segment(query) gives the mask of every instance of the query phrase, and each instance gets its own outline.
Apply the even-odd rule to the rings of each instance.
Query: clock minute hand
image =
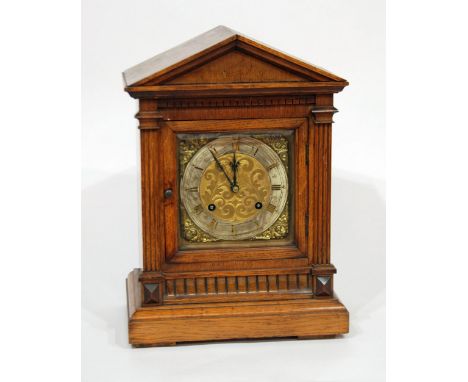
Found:
[[[222,171],[227,179],[231,187],[233,186],[233,182],[230,179],[224,168],[221,164],[220,162],[214,153],[210,150],[210,152],[215,160],[218,166]]]

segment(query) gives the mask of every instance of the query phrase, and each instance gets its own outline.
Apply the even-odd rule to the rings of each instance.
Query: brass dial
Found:
[[[186,167],[181,183],[181,199],[192,221],[200,228],[214,237],[225,240],[242,240],[250,238],[268,229],[279,217],[286,203],[288,195],[288,185],[287,172],[279,157],[268,145],[254,138],[242,136],[226,136],[214,140],[199,150],[192,158]]]

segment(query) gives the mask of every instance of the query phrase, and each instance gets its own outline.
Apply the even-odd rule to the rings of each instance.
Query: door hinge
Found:
[[[306,143],[305,148],[306,152],[305,153],[305,162],[308,167],[309,163],[309,145],[310,144]]]
[[[305,215],[305,236],[308,237],[309,231],[309,215],[307,212]]]

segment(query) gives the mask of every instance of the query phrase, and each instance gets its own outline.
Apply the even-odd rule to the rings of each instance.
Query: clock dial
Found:
[[[288,183],[287,172],[277,154],[267,145],[259,140],[250,137],[238,136],[226,136],[214,140],[203,147],[194,155],[186,167],[181,182],[181,199],[187,212],[195,225],[215,238],[226,240],[242,240],[251,238],[267,229],[277,220],[286,204],[288,195]]]

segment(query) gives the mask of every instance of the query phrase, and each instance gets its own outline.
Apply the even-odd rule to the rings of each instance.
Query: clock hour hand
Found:
[[[233,183],[218,159],[214,153],[212,152],[214,151],[209,150],[215,160],[217,165],[222,172],[223,172],[231,187],[231,190],[234,184]]]

